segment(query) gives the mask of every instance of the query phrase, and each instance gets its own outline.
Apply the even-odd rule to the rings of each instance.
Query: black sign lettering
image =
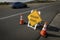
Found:
[[[36,16],[31,15],[30,17],[37,18],[38,20],[38,17]]]
[[[30,19],[31,21],[36,22],[36,20]]]

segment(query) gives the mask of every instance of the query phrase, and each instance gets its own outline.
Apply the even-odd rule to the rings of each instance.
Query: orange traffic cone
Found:
[[[21,14],[20,17],[20,22],[19,22],[21,25],[24,24],[23,14]]]
[[[43,27],[41,31],[40,30],[40,35],[43,37],[45,37],[47,33],[46,31],[47,29],[47,22],[45,22]]]

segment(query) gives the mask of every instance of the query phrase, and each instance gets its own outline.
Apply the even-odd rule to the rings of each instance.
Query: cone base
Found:
[[[24,20],[20,20],[20,23],[21,25],[24,24]]]
[[[40,33],[41,36],[44,37],[46,36],[47,32],[45,30],[41,30]]]

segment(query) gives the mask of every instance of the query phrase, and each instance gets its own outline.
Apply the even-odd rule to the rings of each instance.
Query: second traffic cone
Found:
[[[24,21],[22,13],[20,16],[20,22],[19,22],[22,26],[24,23]]]
[[[47,29],[47,22],[45,22],[43,27],[41,31],[40,30],[40,35],[43,37],[45,37],[47,33],[46,31]]]

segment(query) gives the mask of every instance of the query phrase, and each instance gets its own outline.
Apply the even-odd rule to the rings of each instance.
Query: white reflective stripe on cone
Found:
[[[47,27],[47,25],[45,23],[43,27]]]
[[[46,30],[47,26],[45,23],[42,29],[42,30]]]
[[[43,27],[42,30],[46,30],[46,27]]]
[[[22,16],[20,16],[20,20],[22,20]]]

